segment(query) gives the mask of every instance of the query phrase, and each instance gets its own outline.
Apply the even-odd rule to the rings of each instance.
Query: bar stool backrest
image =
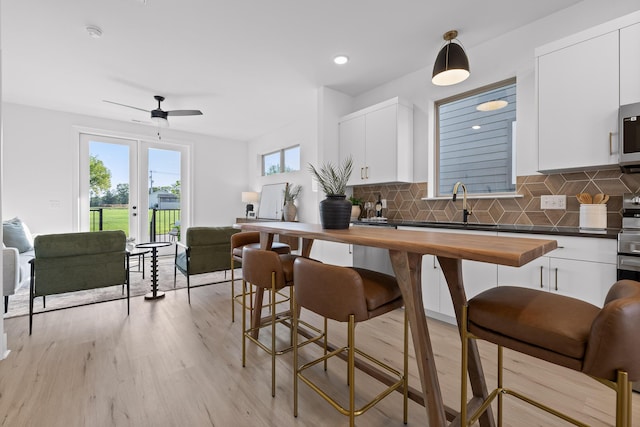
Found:
[[[272,274],[275,273],[275,285],[276,289],[283,289],[286,285],[286,280],[281,261],[279,255],[272,251],[244,247],[243,251],[242,262],[243,279],[252,285],[264,288],[272,288]]]
[[[590,335],[584,361],[583,372],[594,377],[615,381],[618,368],[628,372],[629,380],[633,382],[640,380],[640,317],[640,283],[629,280],[621,280],[612,286],[605,300],[605,305],[592,323]]]
[[[294,264],[295,290],[296,303],[324,317],[341,322],[347,322],[352,313],[355,317],[355,321],[366,321],[369,317],[362,279],[356,271],[348,268],[324,264],[317,261],[301,258],[297,258]]]

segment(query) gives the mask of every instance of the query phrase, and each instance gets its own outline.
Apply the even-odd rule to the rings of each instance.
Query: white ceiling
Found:
[[[425,67],[431,67],[447,30],[458,29],[460,42],[468,49],[575,3],[579,0],[543,0],[515,2],[511,0],[461,0],[457,1],[405,0],[145,0],[106,0],[0,0],[1,22],[3,101],[126,121],[149,121],[148,113],[101,102],[105,99],[150,110],[155,108],[154,94],[166,96],[163,109],[201,109],[205,115],[197,117],[168,117],[173,129],[242,140],[251,139],[279,128],[297,118],[301,110],[313,105],[316,89],[323,85],[355,96],[388,81]],[[104,33],[101,39],[90,38],[84,28],[89,25],[99,26]],[[347,54],[352,59],[345,67],[332,64],[333,55]]]

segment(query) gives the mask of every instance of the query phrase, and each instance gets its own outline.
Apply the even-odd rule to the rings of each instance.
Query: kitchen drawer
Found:
[[[508,237],[524,237],[542,239],[552,239],[557,241],[558,248],[551,252],[545,255],[546,257],[579,260],[613,264],[617,264],[617,241],[612,239],[603,239],[582,237],[556,236],[536,234],[518,234],[501,232],[497,235]]]

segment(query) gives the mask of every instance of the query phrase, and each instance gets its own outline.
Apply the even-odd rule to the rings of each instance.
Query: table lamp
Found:
[[[245,217],[248,218],[251,211],[252,213],[254,209],[254,207],[253,203],[254,203],[258,201],[258,193],[256,192],[242,192],[242,201],[243,203],[247,203]],[[253,214],[252,217],[255,217],[255,214]]]

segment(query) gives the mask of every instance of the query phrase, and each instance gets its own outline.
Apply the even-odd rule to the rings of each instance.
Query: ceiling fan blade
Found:
[[[198,115],[202,115],[203,113],[199,110],[173,110],[171,111],[166,111],[167,115],[176,116],[185,116]]]
[[[150,112],[150,110],[143,109],[141,108],[128,105],[115,102],[107,100],[103,100],[103,102],[109,103],[113,104],[130,108],[135,109],[146,112]]]

